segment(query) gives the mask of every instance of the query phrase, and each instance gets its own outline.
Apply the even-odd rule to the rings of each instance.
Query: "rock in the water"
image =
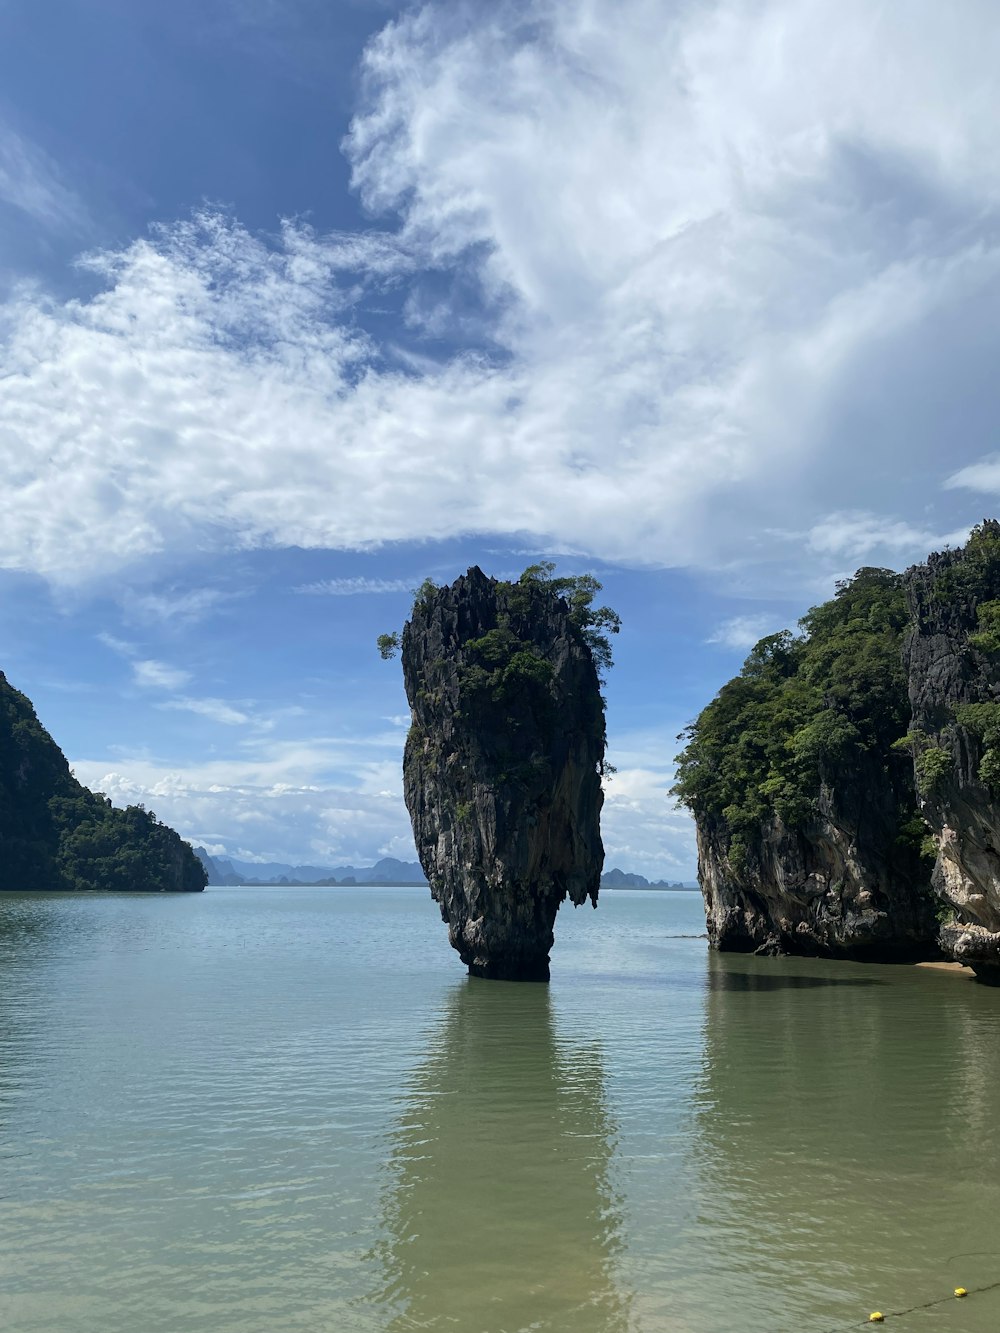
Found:
[[[404,792],[421,863],[449,931],[449,939],[473,975],[507,980],[548,980],[555,914],[565,897],[578,906],[589,898],[596,906],[603,855],[599,824],[605,744],[605,717],[598,676],[587,640],[566,602],[542,580],[501,583],[474,567],[448,587],[421,591],[401,638],[404,679],[413,719],[404,755]]]
[[[912,815],[912,794],[904,774],[887,772],[883,766],[857,755],[853,764],[825,774],[815,798],[815,814],[801,825],[790,829],[777,814],[762,822],[749,854],[735,866],[730,858],[731,832],[724,819],[698,818],[696,825],[699,879],[705,900],[707,928],[711,945],[724,951],[827,956],[869,961],[917,960],[935,957],[936,920],[927,884],[927,872],[914,848],[899,841],[900,826]]]
[[[689,730],[676,792],[695,815],[702,887],[710,942],[720,950],[807,954],[875,960],[934,957],[937,924],[909,755],[892,748],[906,730],[910,710],[900,648],[909,617],[901,575],[869,568],[843,584],[834,600],[814,609],[801,621],[802,635],[777,634],[758,643],[739,676],[726,685]]]
[[[904,646],[912,711],[911,736],[923,817],[930,825],[937,849],[932,885],[942,904],[941,944],[953,959],[972,966],[980,979],[1000,985],[1000,523],[990,519],[974,530],[966,547],[933,555],[926,563],[907,571],[906,580],[913,626]]]

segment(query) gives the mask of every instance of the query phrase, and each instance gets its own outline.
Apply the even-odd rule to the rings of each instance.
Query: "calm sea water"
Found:
[[[213,889],[195,896],[0,896],[0,1321],[6,1333],[276,1333],[287,1330],[375,1333],[704,1333],[849,1329],[873,1311],[944,1302],[892,1320],[891,1328],[978,1333],[1000,1329],[1000,1288],[955,1301],[951,1288],[1000,1282],[1000,992],[928,970],[709,956],[697,894],[607,892],[598,911],[562,909],[550,987],[469,981],[424,890]]]

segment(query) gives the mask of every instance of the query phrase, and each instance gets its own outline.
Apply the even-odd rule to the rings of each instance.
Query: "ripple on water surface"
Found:
[[[0,899],[0,1321],[15,1333],[136,1333],[459,1330],[463,1333],[710,1333],[791,1327],[816,1333],[1000,1279],[1000,1253],[989,1253],[1000,1197],[995,1125],[1000,1123],[999,993],[926,970],[708,956],[697,895],[607,892],[599,909],[560,913],[551,987],[470,981],[462,975],[432,903],[419,890],[232,889],[190,897],[8,895]],[[988,1292],[897,1319],[895,1327],[991,1333],[1000,1325],[1000,1297]]]

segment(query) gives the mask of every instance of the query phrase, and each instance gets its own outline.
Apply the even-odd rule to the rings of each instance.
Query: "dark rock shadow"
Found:
[[[749,973],[722,971],[711,971],[708,976],[708,988],[715,991],[721,990],[751,992],[758,992],[831,987],[861,987],[886,985],[884,981],[875,978],[857,977],[835,977],[766,973]]]

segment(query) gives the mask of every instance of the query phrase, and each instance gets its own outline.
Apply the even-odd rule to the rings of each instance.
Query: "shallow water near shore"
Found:
[[[185,896],[0,895],[0,1325],[9,1333],[273,1333],[277,1330],[496,1333],[770,1333],[784,1328],[816,1333],[862,1324],[869,1313],[943,1302],[891,1320],[890,1327],[977,1333],[1000,1328],[1000,1291],[974,1291],[1000,1278],[1000,993],[939,970],[709,956],[698,894],[606,891],[597,911],[564,907],[557,922],[551,986],[468,980],[424,889],[244,889]]]

